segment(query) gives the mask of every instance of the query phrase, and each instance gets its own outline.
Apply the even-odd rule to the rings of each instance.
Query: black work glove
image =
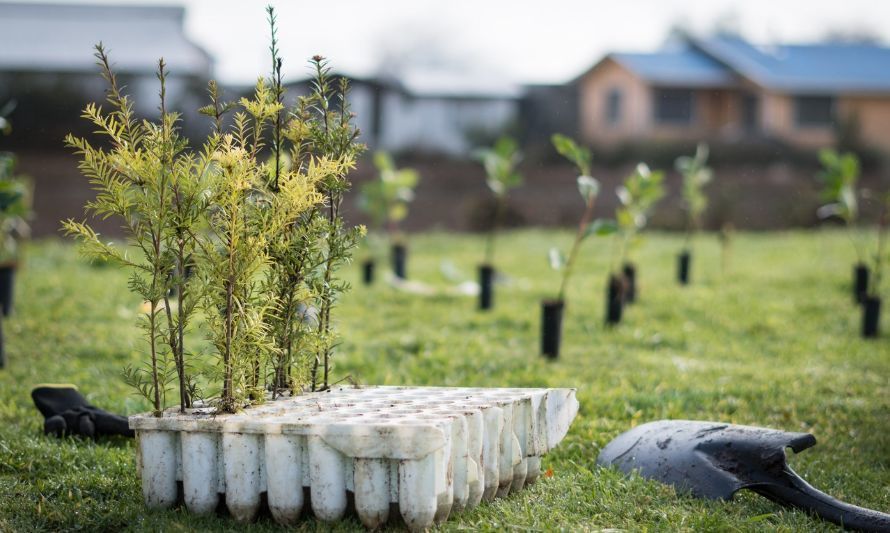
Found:
[[[126,417],[112,414],[90,405],[82,395],[72,386],[38,386],[31,391],[32,398],[37,408],[45,418],[44,433],[58,436],[77,435],[94,438],[105,435],[122,435],[126,437],[134,437],[134,432],[130,429]]]

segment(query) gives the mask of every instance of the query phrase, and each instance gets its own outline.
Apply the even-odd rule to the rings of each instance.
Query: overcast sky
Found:
[[[441,64],[516,82],[563,82],[577,75],[610,50],[644,51],[656,48],[675,24],[703,32],[719,25],[730,25],[756,43],[817,41],[828,32],[865,33],[890,42],[890,0],[605,0],[314,0],[279,0],[270,2],[277,7],[280,29],[280,43],[288,79],[304,75],[304,61],[317,52],[330,58],[336,70],[357,75],[370,75],[385,65]],[[96,3],[177,4],[187,7],[186,31],[191,38],[208,50],[216,60],[216,76],[224,82],[250,83],[267,69],[267,30],[264,9],[269,0],[92,0]]]

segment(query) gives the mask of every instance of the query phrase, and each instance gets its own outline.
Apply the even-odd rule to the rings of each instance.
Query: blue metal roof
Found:
[[[614,53],[607,56],[651,84],[655,85],[696,88],[705,87],[725,87],[737,84],[740,78],[746,78],[767,89],[801,94],[868,93],[890,93],[890,48],[871,44],[851,43],[834,43],[802,45],[755,46],[740,37],[721,35],[707,38],[687,37],[653,53]]]
[[[668,86],[697,87],[711,87],[730,86],[737,82],[732,70],[699,51],[688,46],[666,48],[654,53],[611,53],[609,57],[643,79],[653,84]]]
[[[782,45],[770,47],[757,47],[738,37],[728,36],[719,36],[703,39],[691,39],[692,43],[702,51],[745,77],[766,88],[788,92],[810,93],[861,92],[890,92],[890,48],[869,44],[836,43],[803,45]]]

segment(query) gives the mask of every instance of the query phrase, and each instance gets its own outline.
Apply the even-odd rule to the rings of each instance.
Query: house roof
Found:
[[[781,45],[769,47],[758,47],[737,36],[717,36],[703,39],[690,39],[701,51],[759,85],[771,89],[790,92],[890,92],[890,48],[870,44],[852,43],[834,43],[799,45]]]
[[[210,57],[204,50],[187,39],[183,31],[184,9],[180,7],[11,3],[0,2],[0,70],[21,71],[94,72],[96,68],[92,54],[94,45],[100,41],[104,43],[117,70],[130,73],[151,73],[156,70],[158,59],[164,57],[171,75],[186,75],[209,76],[212,65]]]
[[[859,93],[866,94],[890,92],[890,48],[873,44],[853,43],[835,43],[764,46],[756,46],[737,36],[721,35],[699,38],[686,35],[657,51],[650,53],[611,53],[595,65],[591,71],[608,60],[614,61],[652,85],[700,88],[731,87],[744,78],[767,89],[788,93],[807,94]]]
[[[652,84],[666,86],[701,87],[715,87],[730,86],[736,83],[737,79],[733,72],[724,65],[690,46],[684,44],[664,49],[654,53],[614,53],[606,56]]]

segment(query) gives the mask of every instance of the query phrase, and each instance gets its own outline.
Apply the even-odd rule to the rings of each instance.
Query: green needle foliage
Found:
[[[483,163],[486,173],[486,183],[493,193],[496,201],[495,211],[486,244],[484,262],[488,265],[493,265],[497,232],[502,224],[507,202],[507,198],[509,191],[521,185],[523,181],[522,175],[516,171],[516,167],[522,159],[522,155],[515,140],[506,136],[498,139],[493,147],[483,148],[476,151],[476,158]]]
[[[826,203],[817,212],[820,218],[837,217],[843,221],[860,263],[864,261],[865,257],[864,246],[855,236],[855,228],[859,212],[856,188],[860,173],[860,164],[858,158],[854,153],[848,152],[841,154],[831,149],[824,149],[819,152],[819,159],[823,168],[817,175],[817,179],[822,185],[821,196]]]
[[[299,99],[294,109],[285,109],[274,10],[268,8],[273,69],[269,80],[259,78],[253,96],[235,103],[223,101],[215,81],[209,84],[210,103],[199,111],[213,119],[213,131],[199,150],[192,150],[178,129],[179,116],[166,109],[166,72],[163,60],[159,61],[160,120],[136,120],[131,99],[122,92],[101,43],[95,53],[109,87],[109,113],[91,103],[83,113],[109,141],[109,148],[97,147],[85,139],[69,136],[67,142],[81,158],[80,169],[92,182],[98,197],[86,207],[94,216],[119,218],[134,256],[100,237],[88,224],[69,220],[63,224],[67,233],[80,239],[86,257],[116,262],[131,269],[130,288],[148,303],[141,321],[149,351],[145,366],[125,369],[125,380],[147,399],[158,416],[168,406],[167,395],[176,383],[181,411],[191,406],[202,384],[216,395],[215,406],[229,413],[285,391],[321,390],[330,386],[333,350],[338,341],[330,313],[348,286],[335,272],[348,261],[363,227],[346,227],[339,210],[349,186],[347,177],[363,147],[357,143],[344,80],[332,82],[325,60],[317,56],[310,62],[316,77],[311,95]],[[213,355],[193,354],[184,345],[185,334],[198,310],[203,314],[202,326],[213,349]],[[224,127],[224,114],[234,111],[230,126]]]
[[[125,380],[151,401],[156,415],[164,409],[171,382],[177,381],[181,410],[190,406],[188,367],[184,342],[184,331],[195,308],[196,301],[184,277],[186,258],[194,251],[195,241],[194,229],[200,214],[206,209],[202,181],[205,165],[187,151],[187,141],[178,132],[179,115],[166,109],[166,73],[164,60],[158,62],[159,100],[160,121],[136,120],[131,99],[123,93],[101,42],[96,48],[95,57],[109,88],[107,100],[112,110],[106,112],[95,104],[88,104],[82,116],[92,123],[109,144],[108,148],[94,146],[89,140],[69,135],[65,141],[81,158],[79,169],[90,181],[97,194],[96,199],[87,204],[87,211],[101,218],[115,217],[121,220],[128,243],[139,251],[135,257],[104,239],[87,224],[69,219],[63,224],[65,232],[81,241],[83,254],[91,259],[115,262],[131,269],[130,288],[150,305],[141,320],[151,358],[143,367],[127,367],[124,372]],[[172,309],[171,294],[174,289],[177,295],[175,315]]]
[[[618,228],[618,242],[619,252],[617,256],[621,264],[628,261],[629,251],[634,239],[647,224],[649,215],[654,207],[665,195],[664,183],[664,173],[660,171],[651,171],[646,164],[640,163],[635,168],[633,172],[616,191],[620,204],[616,211],[616,220]],[[621,266],[613,261],[612,269],[616,271]]]
[[[568,258],[557,248],[551,248],[549,252],[549,261],[552,269],[563,272],[557,299],[564,302],[568,282],[571,276],[581,244],[590,235],[604,236],[613,234],[618,230],[614,221],[598,219],[592,222],[594,204],[599,191],[599,181],[590,176],[592,155],[588,149],[579,145],[572,139],[562,134],[555,134],[552,138],[552,143],[558,152],[576,165],[580,174],[577,180],[579,192],[585,204],[585,209],[580,220]]]
[[[9,152],[0,152],[0,259],[4,262],[17,261],[20,241],[27,239],[30,233],[28,222],[32,215],[31,203],[32,189],[30,180],[26,177],[16,173],[16,158],[14,154]],[[12,126],[6,118],[13,108],[14,104],[10,103],[0,108],[0,134],[9,134]]]
[[[323,238],[327,223],[318,213],[323,199],[319,196],[310,208],[297,214],[297,219],[279,226],[268,236],[267,249],[269,260],[264,282],[264,290],[278,305],[276,312],[268,314],[268,322],[273,341],[271,390],[274,396],[286,390],[297,394],[309,380],[308,369],[315,352],[316,330],[309,317],[315,296],[307,284],[319,267],[317,245]],[[270,79],[273,100],[277,108],[272,124],[266,192],[271,200],[282,200],[290,185],[301,182],[299,171],[313,169],[310,175],[317,175],[317,159],[313,159],[306,135],[312,119],[307,110],[312,97],[301,97],[293,111],[284,110],[283,99],[285,92],[282,82],[282,59],[278,56],[276,15],[270,6],[267,10],[271,33],[271,47],[272,69]],[[319,194],[317,185],[313,185],[315,194]]]
[[[330,316],[341,295],[351,287],[348,283],[337,277],[336,271],[350,261],[352,252],[365,232],[364,226],[348,227],[342,217],[341,210],[344,195],[351,185],[346,176],[355,166],[357,157],[365,147],[355,141],[360,132],[352,123],[352,115],[347,98],[348,84],[344,77],[337,82],[332,81],[327,61],[321,56],[313,56],[311,63],[315,76],[313,84],[314,91],[306,106],[308,121],[297,127],[305,132],[305,143],[310,153],[309,160],[329,162],[334,165],[319,182],[318,189],[324,200],[326,206],[315,215],[321,216],[324,237],[316,256],[321,272],[311,280],[310,287],[316,295],[318,305],[317,326],[317,346],[311,368],[309,385],[311,390],[324,390],[330,387],[333,350],[339,342]]]
[[[210,339],[221,362],[221,376],[214,376],[223,383],[219,406],[221,410],[230,412],[262,397],[259,372],[262,358],[273,350],[268,342],[267,315],[272,313],[274,302],[267,302],[255,279],[267,263],[265,234],[262,222],[265,202],[251,200],[260,198],[263,177],[250,140],[250,132],[245,130],[246,114],[239,112],[235,117],[237,132],[222,136],[212,157],[217,169],[213,174],[209,185],[211,209],[208,218],[208,232],[202,240],[199,258],[200,271],[206,285],[204,300]]]
[[[682,156],[676,159],[675,168],[683,177],[682,195],[685,209],[687,214],[687,221],[685,247],[689,248],[693,236],[701,227],[701,217],[706,209],[708,201],[703,189],[713,178],[713,170],[707,166],[709,151],[707,144],[699,142],[694,157]]]

